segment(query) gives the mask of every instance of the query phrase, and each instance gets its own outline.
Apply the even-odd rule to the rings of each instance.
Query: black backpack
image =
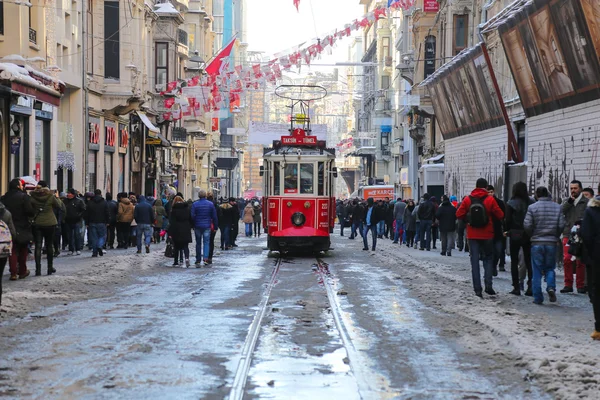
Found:
[[[484,201],[486,197],[482,198],[479,197],[469,196],[471,203],[469,210],[467,214],[467,221],[469,225],[475,228],[482,228],[487,226],[489,222],[489,216],[487,215],[487,211],[484,205]]]

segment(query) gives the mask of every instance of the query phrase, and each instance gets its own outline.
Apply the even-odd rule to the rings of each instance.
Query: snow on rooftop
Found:
[[[156,14],[161,15],[178,15],[180,14],[174,6],[169,2],[165,2],[165,3],[156,4],[154,10]]]
[[[13,63],[4,63],[0,63],[0,78],[12,81],[18,81],[39,88],[50,89],[53,91],[60,91],[60,86],[65,86],[65,83],[44,73],[36,70],[29,66],[23,67]],[[53,84],[45,84],[38,79],[41,79]],[[35,80],[34,76],[39,78]]]

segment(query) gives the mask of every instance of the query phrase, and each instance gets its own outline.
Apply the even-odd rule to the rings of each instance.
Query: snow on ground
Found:
[[[378,250],[372,255],[398,274],[411,294],[428,306],[455,317],[456,325],[447,327],[446,333],[459,339],[466,349],[504,357],[522,372],[523,379],[532,380],[551,395],[563,399],[597,398],[600,391],[600,344],[591,340],[590,335],[593,330],[593,312],[587,295],[563,295],[558,292],[558,303],[552,304],[547,301],[541,306],[533,304],[531,297],[511,295],[507,293],[512,289],[510,272],[500,272],[493,284],[498,296],[485,296],[484,300],[476,297],[472,288],[468,255],[455,250],[450,258],[441,256],[438,250],[425,252],[397,245],[386,239],[378,241]],[[557,271],[557,289],[562,288],[563,277],[562,271]],[[355,240],[352,247],[361,252],[362,241]],[[507,258],[507,271],[511,264]]]

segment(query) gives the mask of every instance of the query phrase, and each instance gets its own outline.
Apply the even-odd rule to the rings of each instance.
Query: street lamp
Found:
[[[194,56],[190,57],[189,60],[190,62],[198,64],[197,65],[197,69],[202,73],[204,72],[205,66],[205,62],[203,58],[199,55],[199,51],[195,49],[194,54]]]

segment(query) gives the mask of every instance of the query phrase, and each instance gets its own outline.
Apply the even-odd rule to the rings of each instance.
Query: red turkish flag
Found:
[[[205,71],[208,75],[215,76],[221,72],[222,66],[224,59],[230,56],[231,52],[236,40],[235,36],[230,43],[212,60],[206,68]]]
[[[219,119],[217,116],[216,118],[212,118],[211,130],[212,132],[216,132],[219,131]]]
[[[167,98],[169,99],[165,99],[164,104],[165,108],[170,108],[174,105],[175,101],[175,99],[173,98]]]
[[[298,9],[296,10],[299,11],[299,6],[300,0],[293,0],[293,2],[294,6]]]

